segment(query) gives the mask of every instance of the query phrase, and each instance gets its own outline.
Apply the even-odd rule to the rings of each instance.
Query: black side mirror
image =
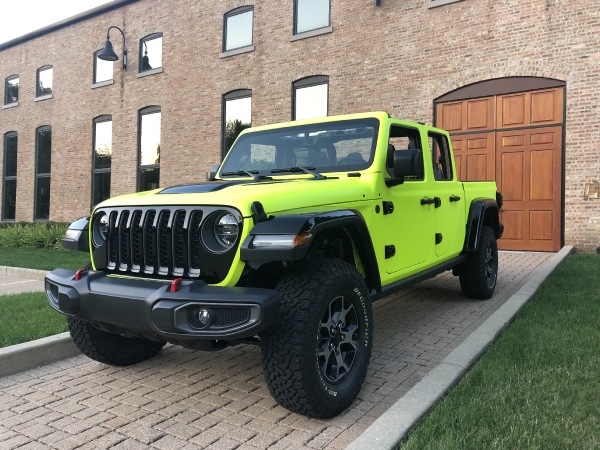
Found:
[[[385,180],[387,186],[390,187],[404,183],[405,177],[412,176],[420,178],[422,177],[423,160],[422,151],[419,149],[408,149],[404,150],[395,150],[393,156],[393,168],[394,178]]]
[[[216,164],[212,166],[208,174],[207,175],[207,181],[216,181],[216,175],[220,166],[220,164]]]

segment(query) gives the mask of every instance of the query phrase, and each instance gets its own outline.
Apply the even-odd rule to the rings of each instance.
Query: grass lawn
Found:
[[[49,336],[67,331],[67,325],[65,316],[55,311],[49,304],[44,292],[35,292],[0,296],[0,348]]]
[[[518,314],[514,322],[458,384],[432,411],[401,446],[401,450],[416,449],[583,449],[600,448],[600,255],[581,254],[567,257],[541,286],[537,293]]]
[[[62,249],[57,250],[51,249],[42,249],[23,247],[0,247],[0,265],[45,270],[52,270],[56,268],[61,268],[73,270],[84,268],[90,262],[89,253],[71,251]]]

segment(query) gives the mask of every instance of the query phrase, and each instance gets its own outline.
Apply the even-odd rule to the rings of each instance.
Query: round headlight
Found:
[[[101,246],[106,240],[108,235],[109,229],[109,217],[107,213],[103,212],[99,212],[94,218],[92,239],[93,237],[93,244],[97,247]]]
[[[217,242],[228,249],[232,247],[238,239],[239,229],[238,223],[234,216],[228,212],[215,219],[214,234]]]

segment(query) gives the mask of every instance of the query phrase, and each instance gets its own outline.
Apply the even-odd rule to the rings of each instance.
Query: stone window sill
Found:
[[[45,100],[52,99],[53,98],[53,94],[47,94],[49,95],[40,96],[35,98],[34,101],[35,102],[37,102]]]
[[[19,104],[18,102],[12,102],[14,103],[10,103],[3,106],[2,109],[7,109],[12,108],[20,105]]]
[[[459,2],[464,0],[430,0],[428,4],[428,9],[430,9],[449,4]]]
[[[101,87],[110,85],[114,84],[114,80],[110,79],[112,80],[107,80],[95,83],[91,85],[91,89],[95,89]]]
[[[290,42],[308,38],[320,35],[331,33],[333,32],[333,30],[332,26],[328,26],[330,27],[326,27],[308,31],[300,33],[294,35],[289,38]]]
[[[250,46],[241,47],[236,49],[229,50],[224,52],[219,55],[219,58],[224,58],[236,55],[255,51],[255,47],[254,45],[250,45]]]
[[[159,68],[153,69],[139,73],[136,76],[136,78],[141,78],[143,77],[161,73],[163,73],[164,69],[161,67]]]

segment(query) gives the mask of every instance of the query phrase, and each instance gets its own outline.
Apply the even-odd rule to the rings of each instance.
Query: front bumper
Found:
[[[146,337],[186,345],[181,341],[200,340],[234,340],[254,336],[277,322],[279,305],[278,291],[268,289],[208,286],[204,281],[181,281],[176,292],[170,292],[170,284],[157,281],[111,277],[100,271],[88,271],[83,273],[79,281],[75,281],[75,272],[57,268],[46,276],[45,283],[47,298],[52,307],[63,314],[91,323],[99,328],[115,333]],[[210,311],[210,319],[205,327],[197,319],[200,308]]]

